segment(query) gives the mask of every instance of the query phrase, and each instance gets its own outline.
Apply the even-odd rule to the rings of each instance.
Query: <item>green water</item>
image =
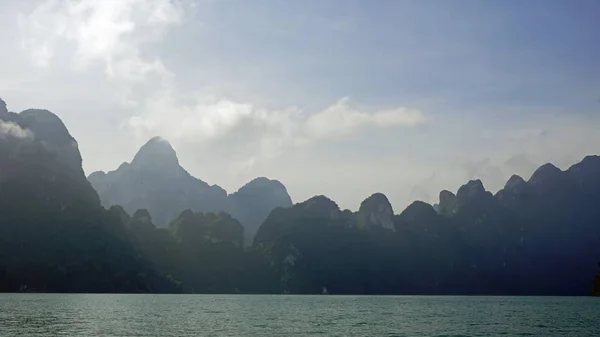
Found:
[[[348,296],[261,296],[239,295],[73,295],[51,294],[0,294],[0,336],[243,336],[545,336],[600,336],[600,299],[591,298],[541,297],[431,297],[409,296],[404,297]]]

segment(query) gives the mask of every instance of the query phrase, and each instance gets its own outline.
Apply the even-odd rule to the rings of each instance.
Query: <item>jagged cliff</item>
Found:
[[[97,191],[104,206],[121,205],[127,212],[132,213],[141,208],[147,209],[156,225],[164,228],[184,210],[189,209],[195,212],[227,212],[243,224],[246,246],[251,243],[256,232],[271,210],[277,207],[290,207],[292,202],[285,186],[278,181],[261,177],[253,180],[231,195],[217,185],[211,185],[192,176],[180,165],[176,152],[168,141],[159,137],[154,137],[143,145],[130,163],[123,163],[117,170],[106,173],[102,172],[95,172],[89,175],[88,179]]]

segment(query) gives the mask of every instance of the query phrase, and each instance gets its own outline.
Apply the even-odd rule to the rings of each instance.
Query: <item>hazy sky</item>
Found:
[[[155,134],[171,140],[183,166],[195,176],[232,192],[257,175],[282,180],[296,203],[317,194],[325,194],[345,208],[357,209],[360,202],[374,192],[384,192],[398,213],[415,198],[434,203],[441,189],[455,190],[470,178],[481,178],[488,189],[496,192],[514,172],[527,179],[538,165],[549,161],[564,169],[588,154],[600,153],[600,1],[516,1],[371,1],[123,0],[0,0],[0,94],[13,112],[29,108],[47,108],[60,116],[78,141],[86,172],[115,169],[121,162],[131,160],[138,147]]]

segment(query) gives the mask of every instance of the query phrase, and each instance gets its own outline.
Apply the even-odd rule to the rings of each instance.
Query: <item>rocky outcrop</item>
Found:
[[[9,113],[0,119],[0,130],[3,134],[0,138],[0,194],[4,191],[11,194],[0,195],[7,205],[22,202],[26,202],[20,208],[28,204],[40,206],[35,200],[28,200],[32,195],[40,202],[53,209],[63,210],[70,209],[95,208],[99,206],[99,199],[97,194],[86,179],[82,167],[82,162],[77,143],[60,119],[55,114],[46,110],[30,109],[17,114]],[[21,195],[29,202],[19,201]]]
[[[131,220],[136,221],[144,223],[151,224],[152,222],[152,218],[148,210],[144,209],[138,209],[133,215]]]
[[[292,201],[285,187],[281,182],[263,177],[259,177],[251,181],[229,196],[230,208],[230,213],[244,225],[244,239],[246,247],[251,245],[255,235],[263,221],[264,221],[272,210],[278,207],[292,207]]]
[[[348,223],[345,216],[348,212],[341,212],[339,207],[335,202],[328,198],[322,195],[313,197],[303,202],[294,205],[288,208],[281,207],[274,209],[260,227],[253,241],[253,245],[259,245],[265,243],[273,242],[279,236],[298,226],[322,224],[334,224],[344,226]]]
[[[600,192],[590,188],[591,187],[600,185],[600,175],[597,173],[600,172],[600,156],[595,155],[591,155],[585,157],[582,161],[570,167],[566,172],[572,181],[578,186],[592,193],[593,194],[600,193]]]
[[[481,180],[477,179],[475,180],[471,180],[465,184],[460,187],[457,193],[457,202],[459,207],[479,198],[489,195],[489,192],[486,191]]]
[[[123,224],[126,225],[130,224],[132,220],[132,217],[119,205],[112,205],[108,211]]]
[[[445,216],[449,216],[454,214],[457,210],[457,204],[458,206],[457,198],[455,194],[447,190],[442,190],[439,195],[438,213]]]
[[[503,189],[498,191],[495,196],[500,202],[512,208],[518,203],[520,202],[522,198],[528,187],[527,183],[524,179],[517,175],[512,175],[506,183]]]
[[[512,175],[506,183],[504,187],[504,190],[518,191],[522,189],[526,184],[525,180],[521,177],[517,175]]]
[[[357,216],[358,226],[363,228],[380,227],[388,229],[394,229],[393,219],[394,215],[392,207],[389,201],[385,195],[381,193],[375,193],[363,201],[360,206]]]
[[[548,163],[538,168],[532,175],[528,182],[530,184],[533,186],[541,185],[542,184],[560,179],[561,179],[563,172],[558,168],[552,164]]]
[[[8,115],[8,111],[6,102],[0,98],[0,118],[6,118]]]
[[[289,207],[293,204],[285,187],[281,182],[263,177],[257,178],[248,183],[231,195],[217,185],[210,185],[192,176],[180,165],[176,152],[168,141],[159,137],[154,137],[141,147],[130,163],[123,163],[117,170],[106,173],[101,171],[90,174],[88,179],[99,193],[102,203],[106,207],[116,204],[122,205],[126,211],[131,213],[140,208],[147,209],[158,227],[165,227],[184,210],[189,209],[194,212],[209,213],[227,212],[242,223],[244,227],[246,245],[250,245],[256,232],[271,211],[277,207]]]
[[[568,194],[572,193],[577,187],[577,180],[585,176],[574,175],[567,171],[564,172],[552,164],[548,163],[543,165],[536,170],[528,181],[527,184],[529,187],[526,192],[539,198],[545,198],[550,197],[557,203],[561,202],[560,199],[566,197],[565,192],[569,190]],[[585,165],[577,166],[578,167],[584,167]]]
[[[400,227],[411,226],[420,226],[424,224],[429,224],[438,221],[439,217],[438,213],[434,209],[431,205],[421,201],[416,201],[411,204],[399,215],[395,217],[396,230]]]
[[[172,233],[177,240],[187,245],[195,246],[210,243],[228,243],[240,247],[243,243],[243,227],[238,221],[226,213],[221,213],[217,214],[213,213],[195,213],[188,209],[182,212],[169,226]]]
[[[0,220],[0,270],[16,281],[3,291],[19,291],[19,286],[24,285],[42,292],[130,292],[171,291],[174,284],[164,278],[142,261],[131,246],[118,209],[107,211],[102,208],[99,197],[85,176],[77,143],[59,117],[47,110],[31,109],[18,113],[7,112],[3,100],[0,105]]]
[[[323,218],[333,220],[337,220],[340,216],[340,209],[338,205],[332,200],[324,196],[320,195],[311,198],[302,203],[293,206],[298,210],[302,212],[305,216],[309,217],[318,218]]]
[[[175,151],[166,139],[159,137],[153,137],[138,150],[131,163],[132,166],[138,168],[142,168],[146,170],[155,170],[165,174],[177,175],[181,173],[178,158]]]
[[[156,136],[143,145],[130,163],[123,163],[117,170],[106,173],[102,172],[94,172],[88,178],[100,196],[103,206],[107,208],[116,204],[121,205],[127,212],[132,213],[141,208],[147,209],[156,225],[163,228],[186,208],[204,212],[213,211],[228,211],[227,193],[217,185],[210,185],[192,176],[180,166],[175,152],[168,141]]]
[[[450,248],[457,232],[456,227],[450,225],[449,217],[453,215],[440,215],[430,204],[420,201],[416,201],[411,204],[400,214],[395,216],[394,220],[396,232],[399,238],[407,244],[412,245],[430,245],[430,251],[413,251],[412,254],[441,254],[439,255],[451,254]]]

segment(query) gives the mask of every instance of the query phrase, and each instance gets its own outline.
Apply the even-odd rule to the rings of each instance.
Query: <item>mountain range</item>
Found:
[[[251,245],[254,235],[271,210],[277,207],[291,207],[292,201],[284,185],[278,181],[260,177],[251,181],[229,196],[226,191],[217,185],[211,185],[190,175],[179,163],[176,153],[168,141],[159,137],[154,137],[141,147],[130,163],[123,163],[115,170],[107,173],[100,171],[89,174],[88,179],[99,195],[103,206],[120,205],[130,214],[141,208],[147,209],[156,225],[164,228],[184,210],[189,209],[196,212],[228,212],[243,224],[246,247]]]
[[[560,295],[586,295],[598,292],[597,262],[600,258],[600,156],[588,156],[565,171],[549,164],[539,167],[528,181],[513,175],[503,189],[492,195],[479,179],[468,181],[455,192],[441,191],[436,206],[417,200],[397,215],[386,196],[378,192],[365,199],[357,212],[341,209],[327,196],[317,196],[293,205],[282,183],[259,177],[231,195],[192,176],[179,165],[177,156],[167,141],[155,137],[142,147],[133,160],[108,173],[96,172],[85,178],[77,143],[61,120],[48,110],[31,109],[18,113],[9,112],[4,101],[0,100],[0,291],[97,292],[276,293],[321,294],[445,294]]]
[[[4,101],[0,100],[0,291],[103,292],[169,292],[178,291],[177,284],[158,272],[151,263],[140,256],[129,242],[129,235],[114,212],[107,211],[101,206],[99,197],[85,177],[77,143],[59,118],[48,110],[30,109],[17,113],[9,112]]]

